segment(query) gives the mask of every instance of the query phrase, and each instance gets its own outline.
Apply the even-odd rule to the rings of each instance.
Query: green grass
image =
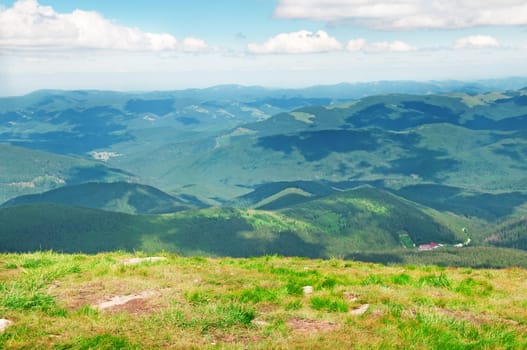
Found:
[[[30,254],[0,254],[0,314],[15,323],[0,334],[0,348],[83,349],[202,348],[216,347],[229,349],[308,348],[326,349],[347,348],[351,343],[357,348],[420,349],[450,348],[469,349],[491,348],[524,349],[527,345],[525,302],[527,295],[523,286],[527,273],[524,268],[510,268],[502,270],[447,268],[430,265],[401,265],[387,266],[336,259],[325,260],[271,256],[244,259],[226,258],[187,258],[165,253],[166,261],[128,266],[122,263],[133,255],[118,252],[93,255],[71,255],[45,252]],[[97,310],[97,304],[116,296],[137,295],[146,291],[152,293],[144,299],[104,310]],[[369,311],[359,317],[348,312],[369,303]],[[312,294],[304,295],[302,288],[306,284],[314,287]]]
[[[327,297],[314,297],[310,299],[311,307],[316,310],[323,310],[329,312],[347,312],[349,307],[347,302],[343,300]]]

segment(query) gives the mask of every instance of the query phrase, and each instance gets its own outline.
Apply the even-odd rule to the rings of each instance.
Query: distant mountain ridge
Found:
[[[492,84],[522,84],[519,79],[484,83],[434,82],[429,83],[383,82],[363,86],[361,91],[393,91],[354,99],[355,86],[345,84],[292,90],[274,90],[257,87],[225,86],[169,92],[40,91],[21,97],[0,99],[0,202],[8,201],[0,211],[0,232],[4,249],[19,249],[13,240],[22,235],[28,239],[20,249],[43,248],[95,252],[101,249],[164,250],[187,254],[248,256],[272,253],[318,257],[347,256],[353,251],[403,249],[413,250],[415,245],[433,242],[451,245],[471,239],[474,245],[495,245],[525,249],[524,223],[517,219],[527,214],[527,88],[494,90]],[[89,242],[111,234],[111,244]],[[404,94],[404,90],[418,90],[420,94]]]
[[[82,184],[62,187],[42,193],[17,197],[10,200],[0,206],[4,207],[44,203],[70,205],[125,213],[130,214],[149,214],[174,212],[182,210],[186,210],[205,205],[190,196],[184,196],[180,198],[170,195],[150,186],[124,182],[100,183],[89,182]]]

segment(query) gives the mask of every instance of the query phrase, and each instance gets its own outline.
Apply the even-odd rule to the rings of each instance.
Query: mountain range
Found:
[[[345,84],[291,90],[228,86],[167,92],[39,91],[25,96],[0,98],[0,197],[1,251],[23,251],[39,249],[92,252],[117,249],[154,251],[164,250],[187,254],[246,256],[268,254],[299,255],[315,257],[347,256],[360,251],[410,250],[429,242],[458,246],[469,239],[472,245],[525,249],[524,218],[527,208],[527,87],[527,78],[497,81],[469,82],[382,82],[374,84]]]

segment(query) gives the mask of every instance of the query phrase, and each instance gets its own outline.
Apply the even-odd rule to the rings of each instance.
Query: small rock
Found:
[[[126,265],[135,265],[144,262],[149,262],[164,261],[168,259],[164,257],[146,257],[144,258],[131,258],[124,260],[123,264],[124,263]]]
[[[266,321],[257,319],[254,319],[250,322],[253,324],[259,327],[265,327],[270,325],[270,323]]]
[[[0,319],[0,332],[6,331],[5,330],[5,329],[13,324],[13,321],[6,319],[2,319],[4,318]]]
[[[351,310],[350,313],[351,315],[355,315],[359,316],[364,314],[368,309],[369,308],[369,304],[364,304],[359,307],[359,308]]]
[[[99,310],[102,310],[125,304],[131,301],[135,300],[151,298],[159,294],[156,291],[148,290],[142,292],[138,294],[125,295],[121,296],[115,296],[111,298],[111,299],[107,301],[101,302],[93,306]]]
[[[308,295],[313,293],[313,287],[311,286],[305,286],[304,285],[303,290],[304,295]]]

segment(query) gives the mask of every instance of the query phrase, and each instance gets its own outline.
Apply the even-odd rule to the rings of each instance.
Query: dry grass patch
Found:
[[[0,334],[0,348],[84,349],[93,348],[157,349],[162,348],[200,348],[216,347],[229,349],[310,348],[325,349],[348,348],[366,349],[371,348],[495,348],[522,349],[527,346],[527,272],[522,269],[492,270],[445,269],[432,266],[399,266],[391,267],[346,261],[272,257],[242,259],[184,258],[169,254],[164,261],[143,261],[136,265],[123,265],[123,260],[135,257],[121,252],[89,256],[46,254],[0,256],[0,276],[5,276],[0,285],[0,316],[14,320],[15,324]],[[368,304],[369,309],[361,315],[354,316],[349,312]],[[6,264],[24,272],[9,275]],[[314,287],[311,294],[305,296],[302,288],[307,285]]]
[[[342,326],[338,323],[321,320],[317,320],[300,318],[293,318],[287,321],[287,325],[295,332],[301,333],[324,332],[328,332],[333,331],[338,329]]]

